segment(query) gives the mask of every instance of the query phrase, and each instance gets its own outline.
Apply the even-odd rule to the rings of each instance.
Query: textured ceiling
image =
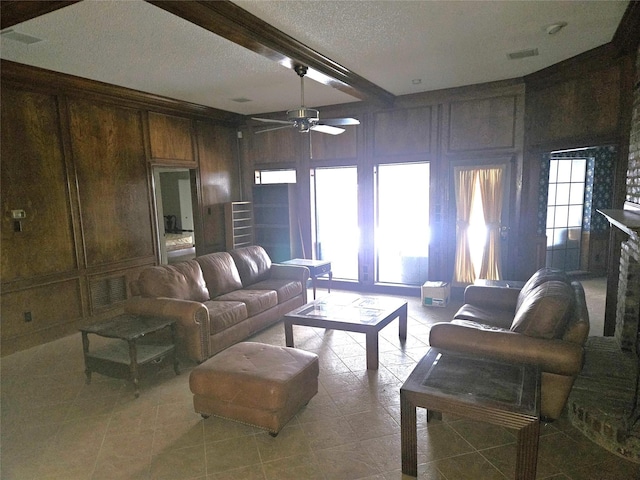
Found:
[[[395,95],[400,95],[524,76],[611,41],[628,1],[352,1],[300,0],[296,1],[240,0],[233,2],[287,34]],[[12,31],[40,38],[41,42],[26,44],[1,35],[0,56],[6,59],[242,114],[255,114],[285,110],[300,105],[299,79],[292,71],[141,0],[86,0],[11,27]],[[305,103],[310,107],[358,101],[349,95],[307,79],[305,83]],[[539,56],[509,61],[507,53],[531,48],[538,48]],[[567,26],[555,35],[547,35],[544,27],[559,21],[567,22]],[[241,103],[233,100],[239,98],[251,100]]]

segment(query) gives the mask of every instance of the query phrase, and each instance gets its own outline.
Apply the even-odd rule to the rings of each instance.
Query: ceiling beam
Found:
[[[67,6],[78,2],[80,0],[70,1],[23,1],[5,0],[0,2],[0,29],[4,29],[45,14]]]
[[[396,99],[394,95],[320,53],[314,50],[229,1],[187,1],[173,0],[163,1],[145,0],[151,4],[180,17],[209,31],[291,69],[297,64],[302,64],[323,75],[318,76],[310,72],[308,76],[314,79],[359,99],[390,107]]]

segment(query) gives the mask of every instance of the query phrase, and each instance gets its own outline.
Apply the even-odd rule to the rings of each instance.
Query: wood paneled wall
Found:
[[[283,164],[298,167],[299,212],[308,212],[308,166],[359,166],[360,225],[363,237],[361,262],[371,273],[375,256],[372,239],[375,219],[374,210],[373,167],[378,164],[423,161],[431,162],[431,195],[432,243],[430,247],[430,279],[451,280],[453,265],[452,234],[455,241],[455,214],[451,215],[453,202],[451,173],[453,165],[468,164],[484,165],[491,161],[508,163],[515,186],[509,190],[513,204],[518,202],[524,140],[524,84],[520,81],[508,81],[485,85],[414,95],[398,98],[395,108],[379,108],[361,103],[321,108],[321,117],[353,116],[360,120],[361,126],[347,127],[345,133],[338,136],[325,135],[313,132],[309,135],[286,130],[274,132],[279,139],[265,139],[265,134],[247,136],[243,170],[248,172],[271,165],[277,168]],[[310,253],[310,218],[302,221],[305,250]],[[373,283],[373,276],[360,273],[364,283]],[[425,218],[420,207],[416,207],[415,218]],[[516,221],[518,211],[514,208],[511,213],[511,221]],[[302,139],[310,139],[307,147]]]
[[[223,204],[239,197],[239,181],[236,130],[244,118],[224,112],[161,100],[141,93],[2,61],[1,202],[2,207],[1,228],[1,338],[3,355],[48,341],[73,332],[80,326],[109,318],[121,312],[123,303],[130,295],[128,284],[147,265],[159,262],[155,203],[151,177],[154,165],[195,169],[197,181],[196,232],[199,253],[224,249]],[[12,218],[12,210],[24,210],[26,217],[18,220]]]

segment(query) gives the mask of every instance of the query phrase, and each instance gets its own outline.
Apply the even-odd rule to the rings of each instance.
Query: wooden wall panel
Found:
[[[434,135],[432,123],[432,107],[409,108],[378,112],[373,115],[374,127],[373,152],[375,156],[383,156],[409,154],[431,153],[434,146]]]
[[[356,126],[347,126],[342,134],[337,135],[333,135],[310,131],[311,151],[311,160],[317,160],[344,159],[356,159],[358,154],[357,147],[357,132],[360,127]]]
[[[285,129],[257,134],[253,133],[249,133],[249,139],[251,158],[254,164],[272,163],[276,164],[281,163],[296,163],[298,159],[296,155],[297,142],[298,140],[296,136],[303,135],[292,128]]]
[[[197,122],[196,126],[200,174],[201,196],[202,202],[201,207],[203,222],[203,234],[205,246],[208,250],[223,250],[225,245],[224,210],[224,204],[227,202],[240,200],[240,173],[237,159],[236,129],[203,122]]]
[[[147,256],[154,253],[146,159],[143,140],[141,113],[137,110],[81,101],[71,101],[69,105],[72,148],[76,168],[87,266],[94,266]]]
[[[1,254],[2,283],[59,272],[68,272],[77,268],[76,256],[74,246],[70,203],[56,98],[50,95],[2,89],[2,132],[0,172],[2,181]],[[27,217],[19,223],[23,231],[15,232],[11,210],[23,209]]]
[[[190,119],[157,113],[153,112],[149,112],[148,116],[149,124],[149,133],[151,153],[151,159],[163,164],[162,160],[171,160],[174,165],[176,160],[195,167],[195,159],[192,141],[192,123]]]
[[[82,317],[82,311],[80,289],[80,282],[76,279],[52,283],[23,290],[5,293],[1,296],[2,321],[2,350],[6,347],[5,342],[10,342],[13,337],[35,335],[39,332],[61,325],[75,322]],[[25,312],[30,312],[31,321],[25,322]]]
[[[448,140],[447,151],[452,152],[457,152],[514,148],[516,141],[516,96],[508,96],[451,102],[449,109]]]
[[[609,68],[585,73],[581,76],[538,89],[529,89],[527,96],[527,114],[531,143],[536,144],[552,143],[560,140],[617,135],[619,127],[621,83],[621,67],[616,65]]]

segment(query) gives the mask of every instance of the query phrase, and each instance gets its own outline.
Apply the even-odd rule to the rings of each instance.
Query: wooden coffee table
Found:
[[[441,352],[432,348],[417,365],[400,390],[401,410],[401,431],[402,473],[417,477],[417,440],[416,407],[427,408],[427,422],[435,412],[458,415],[517,430],[516,480],[534,480],[536,475],[539,427],[540,374],[537,367],[529,365],[510,364],[481,358]]]
[[[373,370],[378,369],[379,364],[378,341],[378,332],[396,318],[399,318],[399,336],[401,340],[406,340],[407,330],[407,302],[399,299],[383,297],[342,294],[333,294],[305,305],[289,313],[284,316],[285,339],[287,347],[294,347],[293,332],[293,325],[306,326],[363,333],[366,335],[366,346],[367,368]]]

